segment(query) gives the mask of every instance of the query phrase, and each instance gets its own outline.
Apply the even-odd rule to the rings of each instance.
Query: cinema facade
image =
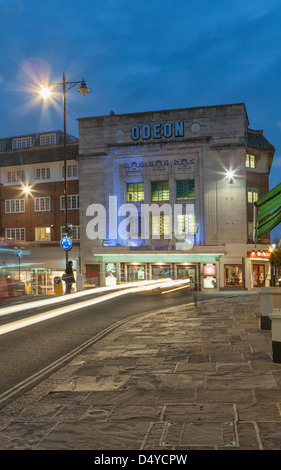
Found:
[[[102,116],[79,119],[79,155],[80,243],[81,265],[85,283],[89,285],[102,286],[140,280],[164,278],[190,278],[191,288],[196,290],[251,289],[269,285],[270,273],[269,252],[270,234],[264,235],[255,246],[253,242],[253,203],[268,191],[268,178],[275,150],[264,136],[263,131],[250,129],[246,108],[243,103],[234,104],[127,114]]]

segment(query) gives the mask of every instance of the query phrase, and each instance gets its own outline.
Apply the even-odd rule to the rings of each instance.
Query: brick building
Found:
[[[60,246],[61,235],[65,223],[64,218],[64,169],[63,136],[61,130],[52,132],[26,135],[0,139],[0,238],[13,239],[15,243],[23,252],[23,256],[20,261],[10,254],[7,258],[3,249],[1,255],[1,265],[3,273],[9,273],[31,283],[35,292],[42,293],[53,290],[53,276],[61,274],[65,267],[65,254]],[[78,144],[78,139],[67,135],[67,178],[68,208],[68,222],[73,225],[73,246],[71,254],[75,267],[76,259],[79,255],[79,241],[80,237],[79,214]]]

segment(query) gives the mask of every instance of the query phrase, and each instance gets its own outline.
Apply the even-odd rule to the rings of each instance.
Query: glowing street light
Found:
[[[31,194],[31,190],[30,186],[26,185],[25,184],[22,188],[23,192],[27,195],[30,195]]]
[[[66,81],[65,77],[65,73],[63,73],[63,81],[60,83],[50,83],[45,85],[41,88],[40,93],[43,99],[47,99],[52,95],[52,90],[56,88],[63,92],[63,124],[64,146],[64,190],[65,212],[65,234],[68,235],[68,222],[67,199],[67,161],[66,138],[66,92],[76,86],[80,84],[80,86],[77,90],[82,96],[86,96],[90,91],[87,87],[84,79],[81,81],[70,82]],[[66,267],[68,262],[68,253],[66,249],[65,253],[66,263]]]
[[[47,99],[51,94],[51,90],[50,89],[46,87],[42,87],[40,91],[40,93],[43,99]]]
[[[234,177],[234,172],[231,170],[227,171],[226,172],[226,177],[228,178],[228,182],[231,183],[233,183]]]

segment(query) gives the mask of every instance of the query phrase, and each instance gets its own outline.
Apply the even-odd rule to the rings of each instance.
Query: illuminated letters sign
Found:
[[[270,252],[268,251],[260,251],[254,252],[256,251],[250,251],[252,252],[247,252],[247,257],[251,258],[268,259],[270,258]]]
[[[131,139],[135,141],[141,139],[145,140],[154,139],[158,139],[176,137],[174,138],[180,137],[184,137],[184,121],[177,121],[173,123],[167,122],[169,123],[157,123],[151,124],[135,125],[131,127]]]

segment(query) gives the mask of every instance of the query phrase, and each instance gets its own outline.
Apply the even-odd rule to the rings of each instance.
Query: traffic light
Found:
[[[67,236],[72,239],[73,233],[73,225],[71,224],[69,224],[67,228],[68,228],[67,232],[68,230]]]
[[[67,227],[62,227],[62,238],[67,237],[72,239],[73,233],[73,226],[74,225],[71,224],[67,225]]]

